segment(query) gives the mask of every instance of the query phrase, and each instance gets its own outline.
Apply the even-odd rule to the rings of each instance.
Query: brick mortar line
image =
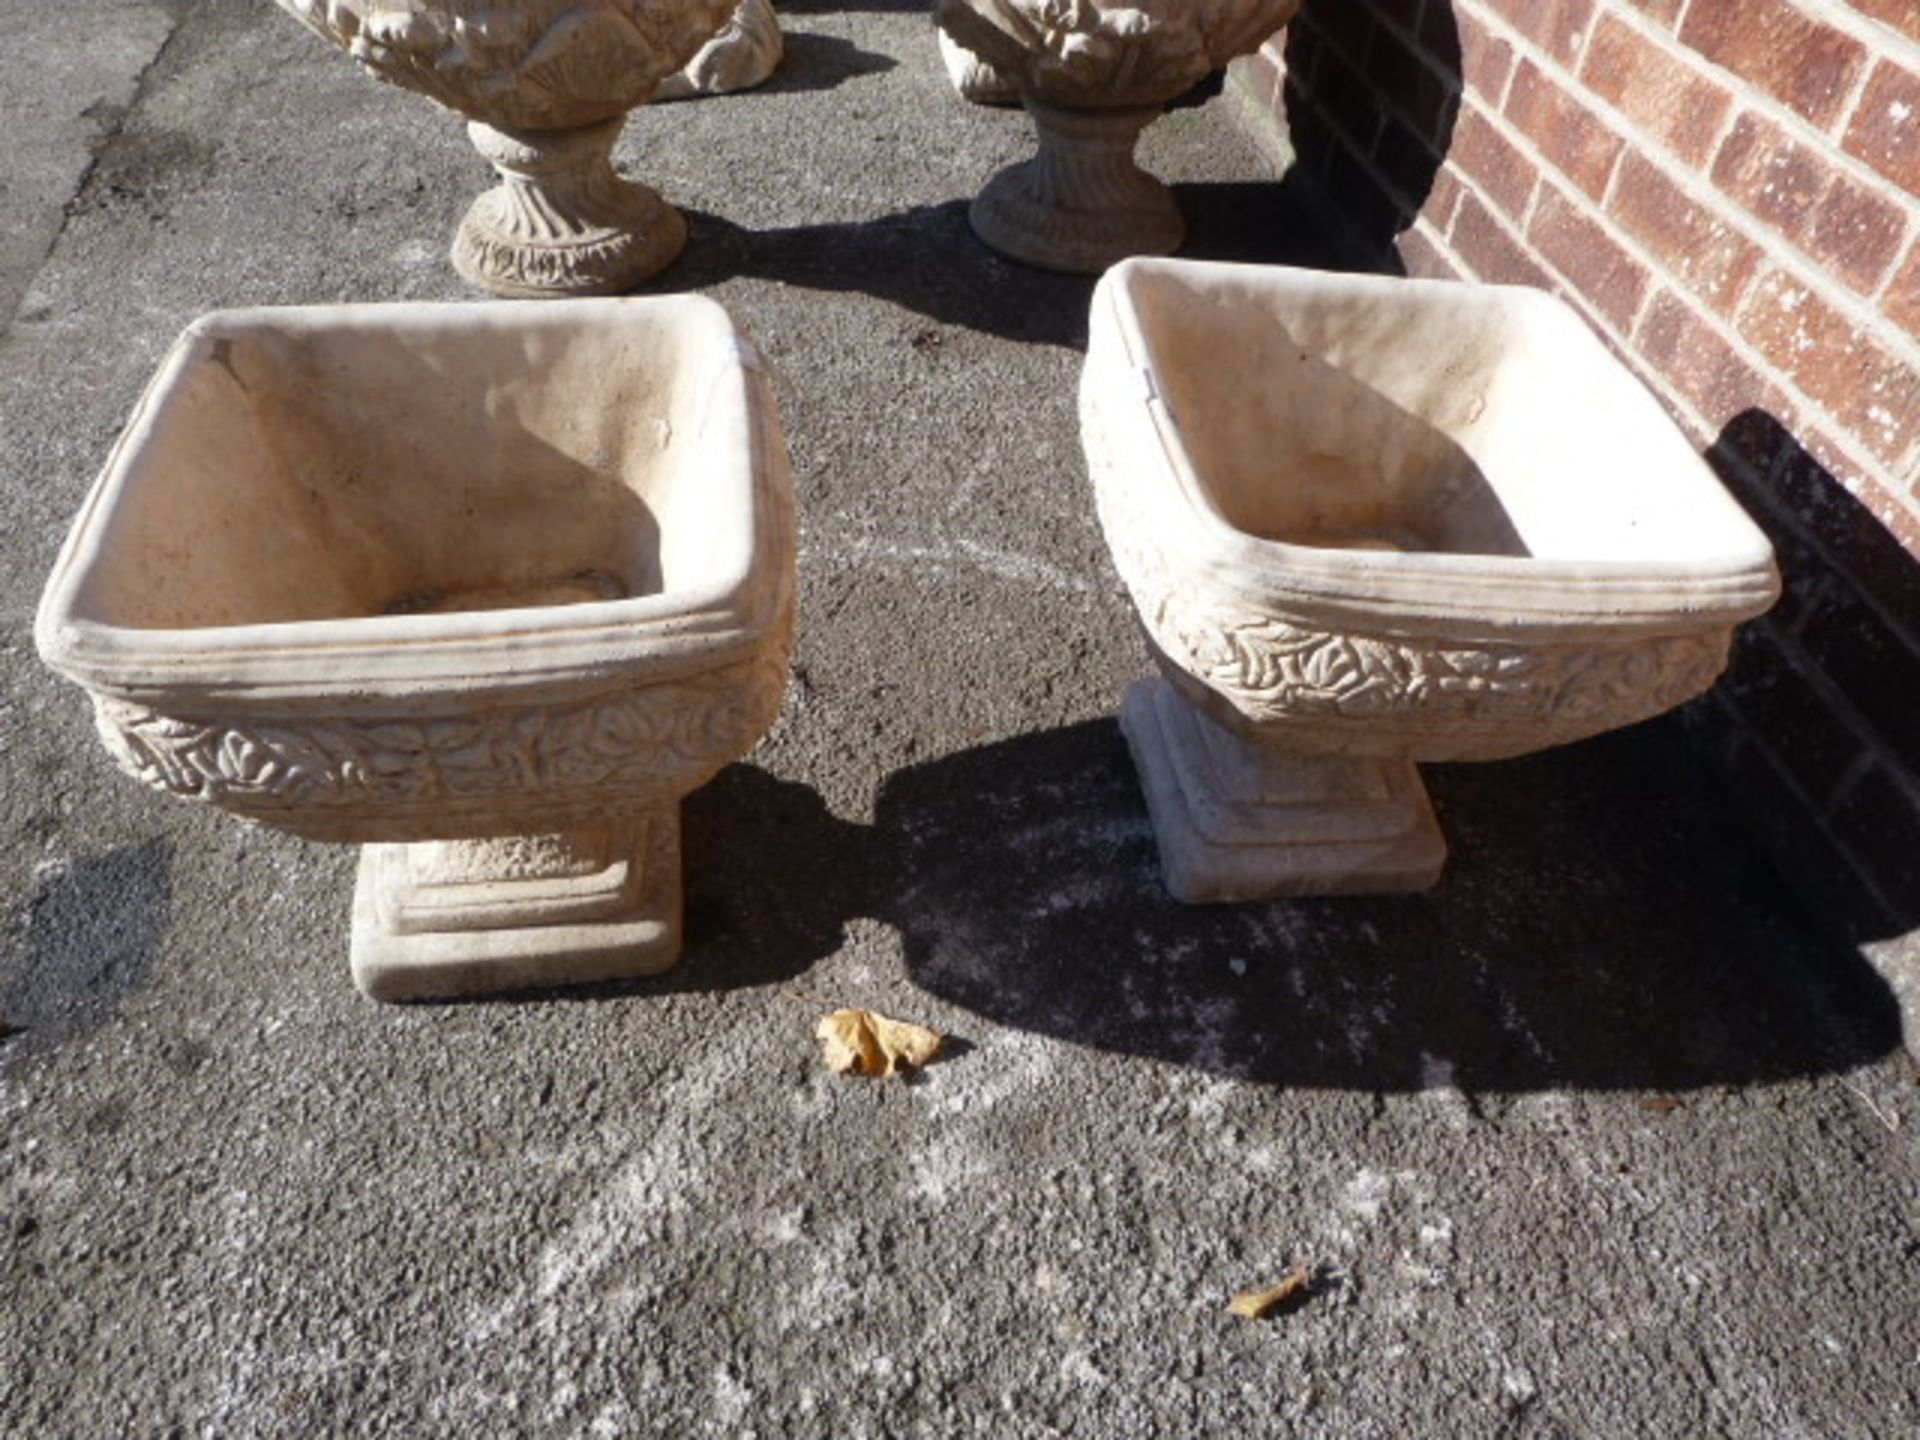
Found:
[[[1782,462],[1778,456],[1762,467],[1749,462],[1743,454],[1724,455],[1722,464],[1740,471],[1757,494],[1754,504],[1743,508],[1764,510],[1774,522],[1784,525],[1831,570],[1843,576],[1856,601],[1872,612],[1910,654],[1920,658],[1920,632],[1912,620],[1889,609],[1879,598],[1854,580],[1847,559],[1815,530],[1773,485],[1773,479]],[[1811,655],[1806,638],[1812,614],[1806,607],[1788,624],[1773,623],[1770,627],[1776,639],[1786,641]],[[1860,722],[1850,727],[1878,735],[1879,728],[1857,711],[1850,696],[1821,671],[1821,679],[1838,698],[1843,715],[1853,715]],[[1901,754],[1891,743],[1881,747],[1889,756]],[[1905,758],[1899,759],[1899,769],[1913,768]]]
[[[1865,45],[1875,54],[1892,54],[1912,69],[1920,69],[1920,43],[1885,23],[1863,15],[1843,0],[1789,0],[1792,9]],[[1686,0],[1675,15],[1669,35],[1676,42],[1693,8],[1694,0]],[[1603,4],[1613,9],[1622,4],[1624,0],[1599,0]]]
[[[1635,316],[1635,333],[1657,292],[1663,288],[1755,371],[1794,397],[1803,410],[1822,423],[1823,428],[1852,442],[1849,449],[1862,449],[1849,426],[1841,422],[1822,403],[1805,394],[1794,381],[1717,316],[1700,306],[1683,285],[1656,264],[1648,265],[1654,281]],[[1581,295],[1579,286],[1547,258],[1504,215],[1495,201],[1468,175],[1456,170],[1455,179],[1482,204],[1498,227],[1529,259],[1575,295]],[[1920,522],[1920,503],[1909,499],[1900,477],[1900,462],[1883,466],[1876,458],[1857,456],[1865,472],[1864,476],[1890,505],[1898,507]],[[1697,422],[1700,433],[1714,434],[1717,426],[1685,397],[1671,391],[1663,379],[1661,394]],[[1640,357],[1657,376],[1657,367],[1637,349],[1632,334],[1624,335],[1595,312],[1601,328],[1624,349]],[[1447,237],[1438,242],[1441,248],[1476,274],[1481,273]],[[1637,259],[1645,260],[1645,253],[1630,240],[1623,248]],[[1621,238],[1601,215],[1602,226],[1618,244]]]
[[[1890,293],[1893,281],[1906,272],[1909,266],[1920,266],[1920,224],[1916,224],[1912,229],[1911,237],[1900,256],[1891,267],[1885,289]],[[1920,134],[1915,137],[1920,143]]]
[[[1894,246],[1894,257],[1881,280],[1867,299],[1878,314],[1886,315],[1885,305],[1892,299],[1895,284],[1903,275],[1909,262],[1920,252],[1920,215],[1910,216]],[[1905,332],[1895,323],[1896,334]]]
[[[1613,341],[1623,350],[1645,360],[1633,347],[1630,336],[1623,334],[1568,276],[1550,261],[1502,216],[1490,198],[1469,180],[1461,177],[1463,188],[1475,196],[1507,239],[1544,273],[1557,282],[1565,293],[1560,297],[1572,306],[1594,329]],[[1424,225],[1423,236],[1471,273],[1478,275],[1482,272],[1452,240],[1449,233],[1444,233],[1422,217],[1417,217],[1414,228]],[[1689,416],[1701,420],[1697,427],[1703,433],[1713,434],[1714,427],[1688,405]],[[1647,361],[1647,368],[1657,375],[1651,364]]]
[[[1861,791],[1872,768],[1877,764],[1901,799],[1911,808],[1920,809],[1920,795],[1899,756],[1882,747],[1866,747],[1851,762],[1841,780],[1836,783],[1833,797],[1828,807],[1814,812],[1820,824],[1848,860],[1874,897],[1891,912],[1897,910],[1879,878],[1888,863],[1859,842],[1839,816],[1849,800]],[[1770,758],[1776,753],[1757,738],[1753,741],[1767,750]],[[1758,737],[1759,731],[1749,731],[1750,736]]]
[[[1597,329],[1615,339],[1621,347],[1641,361],[1651,379],[1648,383],[1660,402],[1680,412],[1698,435],[1715,435],[1716,425],[1685,397],[1674,390],[1648,358],[1636,350],[1629,336],[1624,335],[1593,306],[1561,271],[1514,230],[1488,196],[1468,177],[1456,175],[1457,181],[1480,201],[1503,233],[1547,273],[1560,281],[1571,293],[1564,297]],[[1849,729],[1873,738],[1876,743],[1864,748],[1884,761],[1901,761],[1896,751],[1879,736],[1879,732],[1836,687],[1828,686],[1826,697],[1845,716]],[[1480,271],[1441,228],[1420,213],[1409,228],[1457,269],[1476,276]],[[1818,537],[1807,531],[1790,510],[1780,514],[1829,565],[1844,572],[1845,566]],[[1867,476],[1871,490],[1889,508],[1911,509],[1920,518],[1920,508],[1902,505],[1900,491],[1880,483],[1876,475]],[[1920,642],[1907,634],[1907,626],[1886,613],[1872,598],[1861,593],[1860,598],[1912,648],[1920,651]],[[1634,329],[1662,286],[1654,284],[1636,309]],[[1763,489],[1767,476],[1743,460],[1735,460]],[[1852,775],[1851,769],[1836,782],[1835,795],[1843,793]],[[1781,631],[1782,638],[1797,642],[1798,630]],[[1377,178],[1381,178],[1366,159],[1355,156]],[[1852,493],[1845,481],[1836,476],[1834,481]],[[1870,494],[1866,508],[1873,513]],[[1830,428],[1846,433],[1837,423]],[[1343,143],[1350,138],[1341,132]],[[1808,805],[1818,814],[1818,806]]]
[[[1860,42],[1876,55],[1891,55],[1900,59],[1910,69],[1920,70],[1920,43],[1891,26],[1862,14],[1843,0],[1794,0],[1794,7],[1812,18]]]
[[[1453,176],[1481,202],[1514,244],[1579,300],[1582,312],[1626,349],[1638,353],[1633,341],[1662,288],[1674,294],[1752,369],[1791,395],[1831,433],[1848,438],[1850,450],[1867,449],[1855,432],[1734,329],[1695,301],[1684,281],[1575,186],[1553,186],[1576,212],[1597,224],[1611,241],[1643,265],[1653,281],[1636,305],[1626,334],[1605,319],[1568,276],[1536,249],[1526,236],[1551,177],[1563,174],[1532,141],[1500,112],[1476,105],[1481,116],[1533,164],[1537,175],[1520,219],[1513,223],[1483,188],[1455,164]],[[1808,283],[1788,240],[1761,240],[1701,196],[1698,189],[1652,155],[1645,157],[1694,201],[1758,249],[1789,278],[1817,294],[1859,331],[1877,340],[1892,338],[1887,347],[1896,359],[1919,366],[1920,345],[1878,310],[1869,310],[1870,321],[1861,324],[1859,302],[1846,294],[1846,304],[1833,303],[1842,294],[1822,271],[1818,283]],[[1909,502],[1906,469],[1920,467],[1920,441],[1898,460],[1883,462],[1876,456],[1860,456],[1866,475],[1891,503],[1920,519],[1920,508]],[[1322,110],[1320,118],[1383,191],[1397,200],[1406,199],[1344,126]],[[1708,433],[1713,427],[1698,411],[1675,395]],[[1911,218],[1906,227],[1909,251],[1920,251]],[[1621,167],[1616,166],[1602,201],[1620,184]],[[1741,207],[1731,198],[1714,189],[1712,196],[1734,210]],[[1436,236],[1438,244],[1456,258],[1465,259],[1449,242]],[[1896,263],[1882,283],[1882,292],[1901,271]],[[1636,125],[1622,125],[1629,139],[1643,135]],[[1618,113],[1597,96],[1590,97],[1608,114]],[[1554,71],[1564,76],[1562,68],[1546,60]]]
[[[1821,129],[1753,83],[1708,59],[1653,22],[1633,8],[1621,8],[1622,0],[1602,0],[1609,13],[1688,71],[1727,90],[1733,103],[1708,155],[1709,165],[1738,122],[1743,106],[1790,133],[1789,137],[1823,152],[1821,158],[1862,185],[1901,202],[1911,225],[1913,216],[1920,213],[1920,197],[1911,196],[1865,162],[1845,151],[1840,143],[1863,97],[1875,66],[1871,61],[1861,69],[1843,116],[1831,132]],[[1534,53],[1548,66],[1611,111],[1611,105],[1583,85],[1578,78],[1535,49]],[[1920,58],[1917,54],[1913,68],[1920,74]]]
[[[1599,96],[1583,90],[1602,117],[1618,126],[1648,163],[1727,228],[1759,249],[1767,259],[1825,301],[1858,331],[1892,338],[1888,349],[1911,368],[1920,369],[1920,338],[1915,338],[1803,256],[1784,236],[1761,235],[1752,227],[1759,222],[1736,201],[1702,177],[1672,163],[1661,146]],[[1565,173],[1501,112],[1480,105],[1477,112],[1509,142],[1537,163],[1542,175]],[[1601,202],[1614,195],[1621,182],[1622,167],[1617,163]],[[1523,219],[1528,220],[1539,199],[1537,184]],[[1603,211],[1597,215],[1611,233],[1616,227]],[[1667,274],[1667,266],[1657,262],[1651,265],[1656,274]],[[1905,229],[1910,236],[1916,227],[1910,212]],[[1643,254],[1635,241],[1634,253]]]
[[[1736,727],[1738,740],[1749,746],[1814,826],[1829,856],[1851,873],[1865,897],[1889,916],[1906,913],[1891,904],[1877,878],[1878,869],[1872,857],[1862,855],[1862,848],[1848,838],[1837,821],[1838,800],[1823,803],[1810,797],[1795,771],[1781,759],[1780,753],[1766,738],[1743,708],[1712,690],[1706,701],[1717,710],[1720,721]],[[1873,749],[1864,746],[1848,763],[1835,787],[1835,795],[1850,794],[1874,759]]]
[[[1858,856],[1858,847],[1847,843],[1836,824],[1842,796],[1849,795],[1875,757],[1870,747],[1864,746],[1849,762],[1840,779],[1835,782],[1833,795],[1824,801],[1811,796],[1796,773],[1743,709],[1730,700],[1718,702],[1737,719],[1742,737],[1759,751],[1776,777],[1795,797],[1877,899],[1884,900]]]
[[[1836,113],[1832,128],[1822,138],[1833,146],[1836,156],[1842,160],[1850,161],[1854,158],[1844,149],[1844,141],[1858,115],[1870,82],[1880,67],[1878,57],[1870,51],[1867,63],[1863,64],[1854,81],[1851,92]],[[1881,184],[1891,184],[1883,177],[1878,177]]]
[[[1316,24],[1311,27],[1324,47],[1329,50],[1365,84],[1378,95],[1384,112],[1400,120],[1409,130],[1414,129],[1411,119],[1400,106],[1397,97],[1374,84],[1370,76],[1372,43],[1368,44],[1368,56],[1356,57],[1323,28]],[[1448,74],[1428,53],[1424,44],[1414,32],[1403,27],[1400,23],[1369,7],[1376,29],[1385,29],[1395,36],[1425,72],[1452,94],[1464,94],[1460,78]]]
[[[1503,38],[1548,72],[1556,82],[1573,89],[1632,145],[1638,154],[1680,188],[1687,199],[1707,210],[1842,314],[1857,330],[1889,332],[1895,341],[1891,349],[1913,369],[1920,369],[1920,341],[1802,255],[1786,236],[1764,236],[1750,228],[1762,222],[1725,191],[1717,189],[1704,171],[1694,173],[1667,156],[1667,147],[1589,89],[1550,56],[1494,15]],[[1500,109],[1480,107],[1480,112],[1510,143],[1518,136],[1522,152],[1556,175],[1563,173]],[[1920,205],[1878,172],[1869,170],[1875,190],[1906,201],[1905,237],[1920,229]],[[1600,199],[1604,201],[1621,181],[1618,164]],[[1878,297],[1900,269],[1891,267],[1876,290]],[[1526,220],[1538,202],[1538,188],[1528,199]]]

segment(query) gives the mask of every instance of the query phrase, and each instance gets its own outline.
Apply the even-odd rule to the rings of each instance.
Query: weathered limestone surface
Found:
[[[940,55],[954,89],[963,98],[978,104],[993,105],[1011,105],[1020,103],[1019,85],[997,70],[990,62],[962,45],[945,29],[937,29],[936,34]]]

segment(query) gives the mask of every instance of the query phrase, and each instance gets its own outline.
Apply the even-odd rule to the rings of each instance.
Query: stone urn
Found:
[[[420,92],[467,117],[470,140],[500,175],[500,183],[477,198],[456,230],[452,261],[467,281],[509,298],[615,294],[648,279],[671,263],[687,242],[685,219],[652,189],[616,175],[610,156],[629,110],[650,100],[660,83],[682,69],[730,20],[737,0],[294,0],[277,2],[380,78]]]
[[[987,76],[1015,86],[1039,137],[1037,154],[996,174],[971,204],[970,221],[979,238],[1005,255],[1043,268],[1096,274],[1126,256],[1170,253],[1184,238],[1184,224],[1170,190],[1136,164],[1133,153],[1139,133],[1164,107],[1237,55],[1251,51],[1293,17],[1300,0],[935,0],[935,20],[961,49],[947,58],[958,87],[967,55],[985,63]]]
[[[679,801],[762,737],[781,706],[792,627],[794,543],[788,463],[768,378],[753,349],[711,300],[674,297],[545,304],[356,305],[221,312],[190,326],[163,363],[84,505],[45,589],[35,628],[41,657],[90,693],[102,739],[121,767],[154,788],[303,836],[363,845],[353,906],[351,970],[362,991],[381,1000],[439,997],[642,976],[672,965],[681,947]]]
[[[1186,902],[1424,888],[1437,880],[1446,850],[1413,762],[1499,760],[1645,720],[1703,693],[1725,668],[1734,626],[1767,610],[1780,590],[1770,547],[1662,409],[1567,306],[1541,291],[1211,263],[1140,259],[1114,268],[1095,289],[1081,395],[1083,437],[1102,526],[1162,674],[1129,690],[1120,717],[1146,796],[1169,889]]]

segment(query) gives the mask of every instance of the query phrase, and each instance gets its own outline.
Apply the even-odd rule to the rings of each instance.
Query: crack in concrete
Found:
[[[4,321],[0,321],[0,336],[12,331],[40,277],[56,253],[96,175],[102,158],[126,131],[128,122],[148,98],[152,76],[183,28],[184,10],[172,5],[151,7],[152,13],[165,18],[165,31],[133,76],[128,99],[122,104],[112,104],[103,96],[79,111],[81,118],[103,122],[87,142],[87,157],[58,210],[59,219],[36,257],[22,264],[17,291],[6,298]]]

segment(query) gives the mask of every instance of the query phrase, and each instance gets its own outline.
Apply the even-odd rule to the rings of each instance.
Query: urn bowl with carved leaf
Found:
[[[1186,92],[1231,58],[1251,51],[1293,18],[1302,0],[936,0],[935,17],[941,28],[1032,99],[1061,108],[1131,108],[1160,105]]]
[[[984,242],[1005,255],[1042,268],[1095,275],[1126,256],[1170,253],[1182,243],[1186,228],[1171,191],[1134,161],[1136,138],[1166,104],[1192,88],[1231,58],[1254,49],[1298,11],[1297,0],[936,0],[935,20],[960,49],[949,53],[978,59],[993,93],[1010,84],[1031,117],[1037,141],[1034,156],[1005,167],[988,180],[969,208],[969,224]],[[970,75],[960,83],[964,95],[977,78]]]
[[[469,118],[507,130],[569,129],[616,118],[649,99],[660,81],[680,70],[728,21],[738,0],[277,0],[282,7],[381,79],[428,96]]]
[[[107,746],[129,771],[160,789],[315,838],[351,840],[450,838],[572,823],[681,796],[752,745],[779,708],[791,622],[791,527],[784,453],[762,365],[715,304],[689,298],[582,302],[556,314],[531,305],[345,306],[210,315],[187,330],[149,389],[75,527],[42,601],[37,638],[45,658],[92,693]]]
[[[651,188],[617,174],[610,159],[627,111],[648,101],[664,79],[676,75],[729,20],[737,0],[520,0],[516,3],[443,0],[279,0],[282,6],[381,79],[415,90],[468,117],[470,139],[496,170],[500,183],[476,198],[457,229],[451,256],[456,269],[477,287],[511,298],[620,294],[669,266],[687,242],[686,220]]]
[[[1768,608],[1779,588],[1769,545],[1654,402],[1568,309],[1542,292],[1214,264],[1132,261],[1102,282],[1082,390],[1087,448],[1109,546],[1168,674],[1230,723],[1324,750],[1407,754],[1425,760],[1491,759],[1578,739],[1658,714],[1703,692],[1723,670],[1734,625]],[[1224,345],[1238,358],[1232,367],[1212,363]]]

